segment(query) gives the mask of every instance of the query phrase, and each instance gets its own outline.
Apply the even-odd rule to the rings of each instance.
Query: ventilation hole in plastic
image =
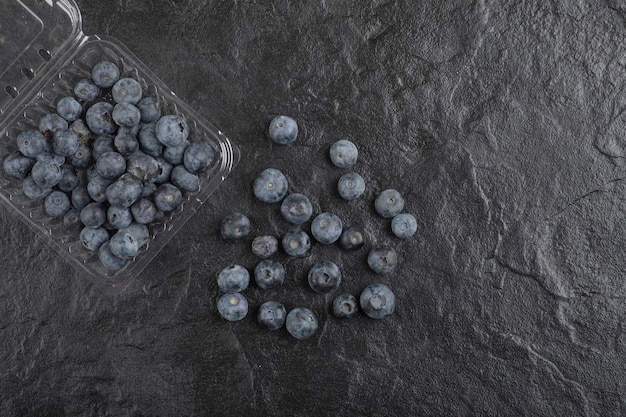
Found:
[[[51,55],[49,51],[45,49],[41,48],[38,52],[41,57],[45,60],[48,61],[51,59]]]
[[[13,86],[6,86],[5,90],[12,98],[16,98],[17,97],[18,93],[17,89]]]
[[[34,77],[34,72],[32,69],[24,67],[21,71],[23,75],[27,77],[29,79],[33,79]]]

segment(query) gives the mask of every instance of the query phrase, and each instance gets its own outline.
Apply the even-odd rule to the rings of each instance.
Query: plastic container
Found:
[[[190,130],[189,141],[207,141],[215,151],[217,161],[207,173],[201,175],[200,191],[184,194],[183,204],[173,212],[167,213],[163,221],[149,225],[150,241],[125,267],[117,271],[108,270],[100,263],[97,253],[84,249],[80,243],[78,232],[69,232],[62,219],[48,217],[43,211],[43,202],[30,200],[22,192],[22,182],[7,175],[0,169],[0,202],[45,240],[83,276],[108,293],[119,293],[137,276],[202,205],[238,163],[240,156],[238,148],[208,121],[182,101],[138,59],[118,41],[109,37],[87,36],[82,32],[80,11],[73,0],[0,0],[0,109],[0,160],[17,149],[16,136],[25,129],[37,129],[40,117],[55,112],[56,101],[62,96],[72,95],[74,83],[83,78],[88,78],[92,67],[101,60],[114,61],[120,68],[122,77],[132,77],[141,83],[145,96],[153,97],[159,102],[162,114],[178,114],[186,117]]]

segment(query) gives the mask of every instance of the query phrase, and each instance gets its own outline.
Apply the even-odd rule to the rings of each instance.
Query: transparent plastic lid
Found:
[[[80,42],[83,37],[79,9],[73,0],[0,0],[0,114],[4,113],[40,79],[39,74],[44,73],[47,63],[71,51],[71,46]]]

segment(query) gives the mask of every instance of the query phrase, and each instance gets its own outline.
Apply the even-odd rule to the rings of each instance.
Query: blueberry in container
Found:
[[[89,251],[81,244],[79,231],[64,225],[63,216],[52,217],[45,213],[43,199],[36,200],[26,197],[23,180],[0,170],[0,204],[13,213],[40,236],[68,262],[74,266],[80,276],[87,278],[106,293],[115,294],[126,288],[205,202],[241,159],[239,150],[226,136],[194,109],[181,100],[120,42],[111,37],[94,35],[89,37],[83,33],[80,12],[74,0],[0,0],[0,128],[0,159],[4,160],[18,149],[17,136],[22,132],[39,129],[40,121],[47,115],[56,113],[59,101],[66,96],[75,96],[74,90],[79,81],[92,79],[92,68],[100,62],[107,61],[116,64],[120,71],[120,78],[133,78],[140,86],[144,97],[150,97],[163,114],[185,118],[189,132],[189,143],[206,143],[214,154],[212,165],[198,175],[200,182],[197,190],[184,192],[182,204],[155,222],[148,225],[149,237],[135,256],[118,269],[111,268],[112,262],[101,262],[97,251]],[[92,101],[78,97],[86,111],[101,99]]]

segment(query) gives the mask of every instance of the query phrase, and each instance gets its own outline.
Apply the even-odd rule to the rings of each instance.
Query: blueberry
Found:
[[[156,100],[150,97],[144,97],[137,103],[137,107],[138,107],[141,113],[141,121],[145,123],[153,122],[159,119],[160,115],[160,109],[158,104]]]
[[[286,197],[283,201],[280,208],[281,214],[286,221],[295,225],[299,225],[309,220],[312,215],[313,210],[311,202],[307,196],[298,193],[294,193]]]
[[[191,173],[198,174],[207,171],[208,169],[214,161],[215,157],[215,153],[209,144],[205,142],[193,142],[185,150],[183,157],[183,163],[186,169]]]
[[[23,179],[27,176],[35,162],[35,160],[22,154],[21,152],[16,150],[7,156],[4,160],[3,164],[5,173],[10,176],[19,179]]]
[[[342,232],[342,223],[338,216],[331,213],[326,212],[315,217],[311,224],[311,232],[314,238],[319,242],[323,244],[331,244],[338,240]]]
[[[38,154],[34,157],[37,162],[51,162],[55,164],[60,167],[65,163],[65,156],[59,155],[55,153],[48,150],[44,150],[43,152]]]
[[[95,65],[92,69],[91,74],[93,80],[96,85],[103,88],[107,88],[111,87],[118,81],[120,76],[120,72],[119,67],[115,64],[108,61],[101,61]]]
[[[91,132],[86,124],[83,119],[79,119],[72,122],[69,126],[69,130],[75,133],[78,137],[79,143],[84,144],[89,142],[92,136],[92,132]]]
[[[217,303],[218,312],[223,318],[229,321],[238,321],[243,319],[248,314],[248,303],[246,298],[240,293],[227,293],[220,297]]]
[[[150,236],[148,228],[145,225],[134,222],[126,228],[119,230],[124,232],[133,236],[138,242],[140,248],[148,243],[150,239]]]
[[[133,235],[135,234],[130,233],[124,229],[121,229],[111,237],[109,247],[112,253],[116,256],[123,259],[127,259],[132,258],[138,254],[140,246],[138,239]]]
[[[116,103],[129,103],[134,105],[138,103],[142,96],[142,88],[140,84],[135,80],[131,78],[121,78],[113,85],[112,90],[112,97]]]
[[[58,184],[58,187],[61,191],[70,192],[79,185],[80,179],[74,168],[70,165],[64,165],[61,167],[62,173],[62,177]]]
[[[316,331],[318,327],[318,321],[314,313],[310,309],[302,307],[298,307],[291,310],[287,315],[285,324],[288,332],[296,339],[303,340],[310,338]]]
[[[169,183],[165,183],[158,187],[155,193],[154,199],[156,206],[158,210],[164,212],[168,212],[173,210],[180,206],[182,202],[182,194],[179,188]]]
[[[351,141],[347,140],[339,140],[332,145],[330,149],[330,157],[333,164],[338,167],[343,168],[347,168],[351,167],[356,163],[358,156],[358,150],[356,146]]]
[[[114,146],[117,152],[124,156],[129,156],[139,148],[139,144],[137,140],[133,134],[127,130],[119,129],[114,139]]]
[[[92,154],[93,158],[97,160],[101,155],[107,152],[116,152],[114,144],[114,137],[107,135],[99,135],[95,140],[93,144],[92,150]]]
[[[173,165],[161,157],[157,157],[155,160],[158,167],[157,171],[157,175],[154,180],[155,183],[160,184],[164,183],[169,181],[172,169],[173,169]]]
[[[339,318],[351,318],[355,316],[358,311],[358,302],[355,296],[348,294],[342,294],[335,298],[332,305],[334,315]]]
[[[126,167],[128,172],[140,179],[145,183],[150,182],[155,180],[159,174],[159,165],[154,158],[140,151],[137,151],[128,157]]]
[[[39,131],[47,138],[52,138],[53,133],[59,130],[68,130],[68,122],[56,113],[50,113],[41,118],[38,127]]]
[[[28,157],[33,157],[37,155],[42,153],[47,147],[46,137],[40,132],[35,130],[27,130],[20,133],[17,137],[17,145],[20,152],[24,155]]]
[[[47,215],[51,217],[62,217],[70,208],[70,199],[64,192],[60,191],[52,191],[49,195],[45,197],[44,202],[44,210]]]
[[[171,146],[175,147],[183,144],[187,138],[189,133],[189,129],[186,121],[184,117],[176,115],[167,115],[161,117],[157,122],[155,130],[157,137],[162,144],[166,146]]]
[[[154,203],[151,199],[145,198],[139,198],[131,207],[132,218],[138,223],[143,224],[148,224],[154,221],[157,215],[157,209]]]
[[[417,230],[417,222],[414,216],[408,213],[400,213],[393,218],[391,225],[392,231],[395,236],[399,238],[404,239],[408,238],[415,234]]]
[[[219,274],[218,273],[217,283],[220,290],[225,293],[240,292],[244,291],[249,286],[250,276],[248,270],[240,265],[231,265],[221,270]]]
[[[92,164],[92,153],[90,147],[86,145],[81,143],[78,148],[69,158],[69,163],[76,168],[83,169],[90,167]]]
[[[355,226],[351,226],[345,229],[344,229],[340,237],[339,242],[342,247],[347,250],[355,250],[359,249],[364,246],[365,240],[365,235],[363,229],[359,227]]]
[[[103,204],[97,202],[93,202],[88,204],[81,210],[80,215],[81,222],[86,226],[92,228],[97,228],[101,226],[105,223],[106,219],[106,210]]]
[[[78,149],[79,145],[78,136],[73,132],[69,130],[61,130],[54,133],[53,137],[52,146],[54,152],[59,155],[68,156],[72,156]]]
[[[147,124],[142,127],[138,134],[138,138],[141,149],[147,154],[154,157],[158,157],[162,155],[164,146],[158,139],[155,132],[156,123],[152,122]]]
[[[84,248],[90,251],[97,251],[101,245],[109,240],[109,236],[107,230],[102,227],[93,228],[91,227],[84,227],[81,231],[79,235],[79,239],[81,244]]]
[[[177,146],[166,146],[163,150],[163,158],[170,163],[174,165],[178,165],[184,163],[184,155],[186,148],[190,145],[190,141],[184,141],[183,143]]]
[[[37,184],[48,187],[52,187],[59,183],[61,179],[63,174],[61,168],[55,162],[50,160],[51,161],[37,161],[33,166],[31,170],[31,174],[33,179]]]
[[[144,183],[141,195],[142,198],[148,198],[153,197],[156,191],[157,187],[157,186],[154,182],[150,182],[148,183]]]
[[[260,306],[257,315],[257,320],[260,325],[269,330],[278,330],[284,326],[287,314],[286,310],[283,304],[275,301],[267,301]]]
[[[221,230],[220,230],[222,239],[227,240],[236,240],[241,239],[247,236],[250,232],[251,225],[250,224],[250,220],[244,215],[240,213],[234,213],[224,217],[221,223]]]
[[[386,284],[376,283],[370,285],[363,290],[360,296],[360,305],[365,314],[374,319],[381,319],[393,313],[395,309],[395,296],[391,289]]]
[[[283,284],[285,277],[285,268],[278,262],[270,260],[262,260],[255,268],[254,273],[255,281],[259,287],[266,290],[275,288]]]
[[[142,181],[130,173],[126,173],[107,187],[105,193],[106,199],[109,204],[121,207],[129,207],[140,197],[143,187]]]
[[[99,259],[103,266],[111,270],[117,271],[125,266],[129,260],[118,257],[112,253],[110,249],[110,244],[108,240],[99,247],[98,251],[98,255]]]
[[[90,203],[92,202],[92,200],[85,185],[79,185],[72,190],[71,196],[71,200],[72,204],[76,209],[81,210]]]
[[[94,202],[106,202],[106,190],[113,182],[113,180],[106,179],[98,175],[94,175],[89,181],[86,187],[89,195]]]
[[[285,196],[288,190],[288,181],[282,172],[273,168],[267,168],[258,174],[255,178],[253,184],[253,191],[256,198],[265,203],[276,203],[282,200]]]
[[[74,208],[70,208],[63,217],[63,223],[66,229],[72,232],[79,232],[82,226],[82,222],[80,220],[80,211]]]
[[[351,201],[357,198],[363,194],[365,190],[365,184],[364,180],[361,175],[351,172],[352,173],[347,173],[341,176],[337,184],[337,189],[340,196],[347,201]]]
[[[404,207],[404,200],[400,193],[393,189],[388,189],[381,192],[375,201],[375,209],[379,215],[385,218],[392,218],[401,212]]]
[[[35,200],[39,200],[43,199],[52,192],[52,188],[47,186],[40,185],[35,182],[32,175],[28,175],[23,181],[22,186],[24,194],[30,199]]]
[[[368,264],[373,271],[379,274],[387,274],[393,271],[397,265],[398,260],[396,251],[392,248],[384,246],[380,246],[371,249],[368,255]]]
[[[141,117],[140,111],[137,107],[129,103],[123,102],[115,105],[111,114],[113,119],[117,125],[128,128],[132,128],[140,123]]]
[[[69,96],[65,96],[59,100],[56,107],[57,113],[67,121],[74,121],[80,118],[82,114],[82,107],[80,103],[74,98]]]
[[[306,232],[300,229],[292,229],[283,236],[282,240],[282,244],[283,248],[288,255],[296,257],[300,257],[304,256],[308,253],[311,244],[309,236]]]
[[[270,257],[276,253],[278,249],[278,243],[276,238],[272,236],[265,235],[263,236],[258,236],[253,239],[251,247],[253,253],[259,257],[265,259]]]
[[[296,140],[298,132],[298,126],[294,119],[281,115],[274,118],[270,123],[268,133],[271,140],[276,143],[283,145],[292,143]]]
[[[100,88],[94,83],[90,80],[86,79],[83,79],[78,81],[74,87],[74,92],[75,96],[82,100],[87,101],[93,101],[99,96],[100,92]]]
[[[114,206],[109,206],[107,210],[107,220],[110,225],[117,229],[122,229],[128,227],[133,221],[133,216],[129,208],[125,208]]]
[[[342,280],[342,275],[338,266],[334,263],[329,261],[321,262],[316,264],[309,270],[308,279],[309,286],[316,292],[322,294],[326,294],[334,292],[338,287]]]
[[[178,165],[173,168],[171,174],[171,182],[179,188],[184,191],[192,192],[194,191],[198,191],[200,187],[200,181],[198,176],[190,172],[182,165]]]
[[[98,135],[105,134],[111,134],[115,132],[118,127],[115,123],[112,116],[113,109],[113,105],[107,102],[98,102],[93,105],[87,110],[85,118],[87,124],[89,128],[93,133]]]
[[[106,179],[114,180],[120,177],[126,170],[126,160],[123,155],[117,152],[106,152],[99,157],[96,162],[96,171],[99,176]]]

